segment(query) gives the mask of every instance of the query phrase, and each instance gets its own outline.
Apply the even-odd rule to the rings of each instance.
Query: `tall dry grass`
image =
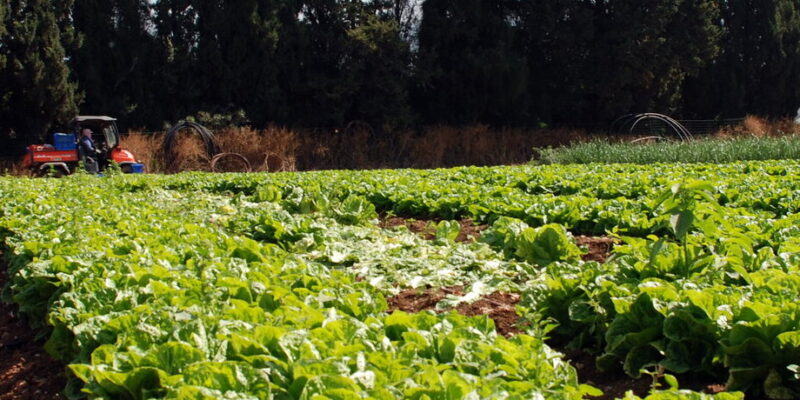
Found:
[[[316,130],[302,131],[272,126],[262,130],[246,128],[228,128],[214,132],[219,151],[240,154],[248,160],[254,171],[289,171],[331,169],[416,168],[448,167],[462,165],[501,165],[527,163],[535,156],[535,150],[584,142],[599,138],[622,142],[631,141],[632,137],[621,137],[568,129],[496,129],[483,125],[459,128],[446,126],[429,127],[420,131],[400,131],[387,135],[376,134],[367,124],[354,124],[342,130]],[[203,150],[202,142],[190,131],[179,134],[176,147],[180,160],[176,160],[177,168],[167,171],[160,151],[164,134],[147,135],[132,133],[123,138],[122,145],[132,151],[150,172],[175,172],[185,170],[209,170],[209,161]],[[769,137],[800,134],[800,127],[791,120],[771,120],[749,115],[741,125],[721,130],[712,136],[723,138],[754,137]]]
[[[741,124],[732,127],[724,128],[717,132],[714,136],[725,138],[754,137],[777,137],[790,135],[791,136],[800,135],[800,126],[791,119],[786,118],[782,119],[769,119],[752,115],[748,115]]]
[[[140,163],[144,164],[147,171],[163,171],[162,158],[159,153],[163,139],[163,135],[143,134],[139,132],[129,132],[128,134],[121,137],[120,146],[132,152]]]
[[[223,129],[215,132],[216,144],[221,152],[241,154],[248,160],[254,171],[287,171],[329,169],[422,168],[447,167],[461,165],[496,165],[525,163],[531,159],[535,147],[557,146],[586,140],[590,137],[587,132],[576,130],[552,130],[494,129],[484,125],[460,128],[442,126],[425,129],[421,132],[403,131],[384,136],[376,135],[368,126],[356,125],[343,130],[315,131],[300,132],[278,127],[256,130],[244,127]],[[176,159],[169,170],[160,152],[164,134],[146,135],[134,132],[123,137],[122,146],[130,150],[152,172],[173,172],[189,170],[209,170],[209,161],[203,150],[202,141],[190,131],[180,132],[176,140]]]
[[[228,128],[215,133],[218,148],[221,152],[241,154],[248,160],[254,171],[267,171],[271,172],[296,170],[296,156],[299,145],[296,133],[284,128],[272,127],[259,131],[244,127]]]
[[[4,175],[17,176],[33,176],[33,172],[29,169],[22,167],[22,163],[16,160],[10,159],[2,159],[0,162],[0,176]]]

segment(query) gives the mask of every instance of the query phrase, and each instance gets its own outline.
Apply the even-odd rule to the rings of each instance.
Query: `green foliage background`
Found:
[[[168,0],[109,0],[33,1],[3,0],[0,4],[0,133],[4,142],[13,138],[38,139],[77,112],[114,115],[123,121],[123,127],[154,129],[201,111],[217,114],[244,111],[255,128],[273,124],[302,128],[341,128],[353,121],[367,121],[378,134],[417,126],[487,124],[495,126],[600,126],[624,113],[649,111],[687,118],[739,117],[747,113],[781,117],[792,114],[800,102],[800,4],[795,0],[700,1],[574,0],[533,1],[359,0],[248,0],[235,2]]]

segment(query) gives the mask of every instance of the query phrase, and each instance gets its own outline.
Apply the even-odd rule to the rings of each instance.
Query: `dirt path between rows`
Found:
[[[576,235],[574,238],[577,245],[587,249],[587,253],[581,256],[583,261],[595,261],[601,263],[605,263],[610,256],[614,246],[617,242],[615,239],[607,236],[596,236]],[[434,240],[436,231],[435,225],[442,219],[417,219],[394,216],[381,216],[378,226],[384,229],[389,229],[401,226],[405,226],[412,232],[416,233],[426,240]],[[485,224],[477,224],[470,218],[458,220],[461,228],[459,234],[456,239],[457,242],[467,242],[479,239],[483,231],[490,227]]]
[[[55,360],[48,355],[43,348],[44,341],[35,341],[35,333],[20,316],[16,305],[0,302],[0,400],[55,399],[63,399],[60,393],[66,387],[65,365]],[[0,288],[4,287],[8,279],[6,266],[3,262],[0,266]]]
[[[455,307],[456,311],[463,315],[470,316],[487,315],[494,321],[497,332],[504,336],[508,337],[522,332],[518,326],[519,317],[516,313],[516,305],[520,300],[520,296],[515,293],[496,292],[485,296],[473,303],[462,303]],[[440,289],[409,289],[387,299],[389,313],[399,310],[409,313],[415,313],[426,310],[433,310],[444,312],[451,310],[436,310],[436,304],[448,295],[464,296],[464,286],[454,286]]]
[[[617,370],[609,371],[602,371],[596,368],[596,356],[580,350],[570,350],[548,342],[556,350],[564,354],[564,359],[570,363],[577,371],[580,383],[589,384],[602,390],[605,394],[591,399],[604,400],[611,400],[625,397],[626,391],[631,391],[638,396],[646,397],[654,383],[651,376],[644,375],[636,380],[624,374],[621,363]],[[485,296],[473,303],[462,303],[454,309],[461,314],[467,316],[486,315],[494,321],[497,332],[506,337],[522,333],[525,327],[520,325],[520,319],[516,312],[516,305],[520,300],[519,294],[513,293],[496,292]],[[410,313],[432,310],[438,312],[447,312],[453,309],[436,310],[436,304],[449,295],[464,296],[464,286],[452,286],[443,288],[407,289],[387,299],[389,313],[399,310]],[[720,382],[708,377],[685,376],[678,376],[681,388],[712,394],[724,391],[724,382]],[[659,381],[662,388],[666,387],[663,381]]]
[[[443,219],[416,219],[393,216],[382,216],[378,225],[380,228],[387,229],[393,228],[399,226],[406,226],[410,231],[421,235],[424,239],[429,240],[435,239],[436,229],[435,225]],[[458,221],[461,227],[460,232],[456,239],[457,242],[466,242],[476,240],[480,237],[481,232],[489,227],[485,224],[475,224],[472,219],[463,219]]]

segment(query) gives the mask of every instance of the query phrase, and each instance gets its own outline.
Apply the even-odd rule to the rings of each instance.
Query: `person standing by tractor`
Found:
[[[90,173],[98,173],[99,169],[98,162],[96,158],[99,152],[96,148],[92,137],[93,131],[88,128],[81,129],[81,137],[79,141],[79,148],[84,164],[86,171]]]

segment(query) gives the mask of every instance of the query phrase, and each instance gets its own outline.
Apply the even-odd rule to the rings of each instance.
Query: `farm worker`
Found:
[[[88,157],[94,157],[97,153],[92,136],[93,133],[91,129],[85,127],[81,132],[80,145],[84,155]]]
[[[96,158],[99,152],[95,147],[92,137],[92,130],[88,128],[84,128],[81,132],[81,137],[79,143],[80,149],[83,155],[85,167],[88,172],[93,173],[98,172],[98,164]]]

